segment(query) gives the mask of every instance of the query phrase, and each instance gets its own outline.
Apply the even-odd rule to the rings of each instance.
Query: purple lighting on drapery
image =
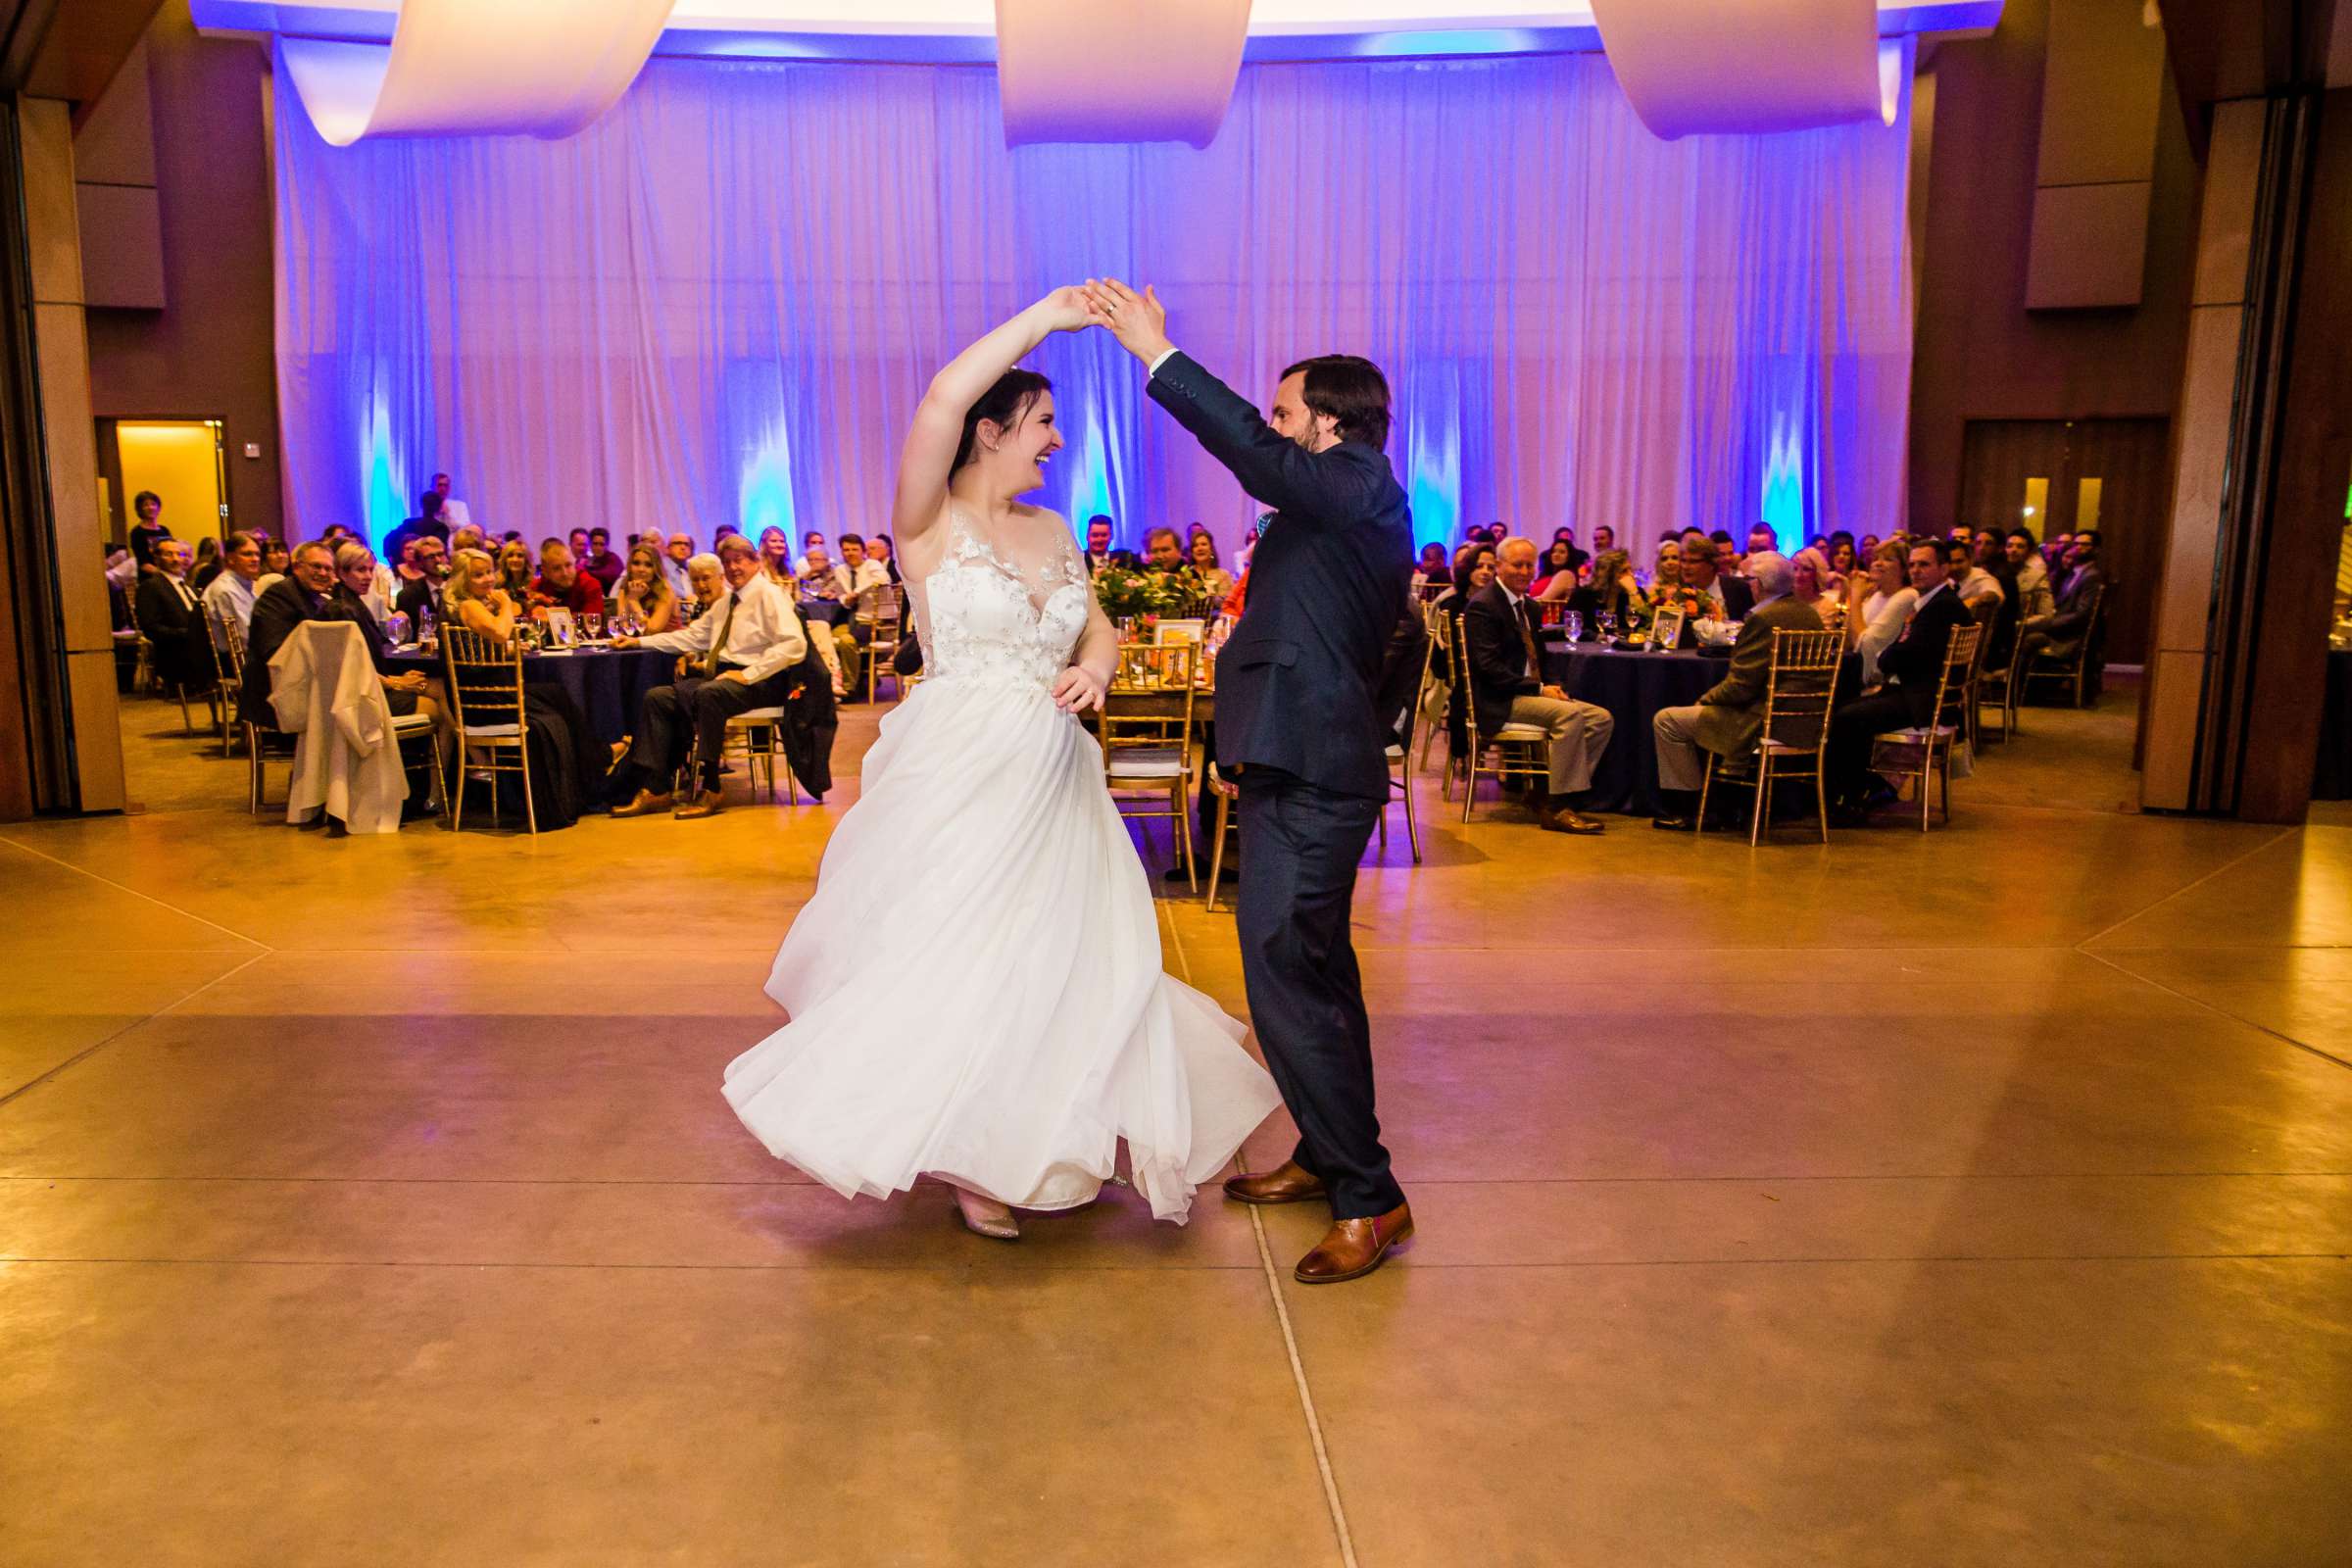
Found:
[[[1178,343],[1261,404],[1289,360],[1331,350],[1368,353],[1390,372],[1397,407],[1389,452],[1415,500],[1420,537],[1458,539],[1461,521],[1499,518],[1536,536],[1606,522],[1636,545],[1671,524],[1887,533],[1900,522],[1911,339],[1904,215],[1906,124],[1661,143],[1638,124],[1598,56],[1246,66],[1215,145],[1003,148],[991,73],[973,68],[656,61],[611,114],[574,140],[418,139],[329,149],[299,114],[277,115],[280,403],[295,517],[304,532],[363,521],[380,539],[434,468],[450,468],[479,522],[537,538],[578,525],[691,527],[778,515],[830,533],[885,527],[898,440],[928,377],[956,348],[1050,286],[1105,271],[1160,285]],[[1205,521],[1229,558],[1258,508],[1143,395],[1140,371],[1105,336],[1056,336],[1031,362],[1054,378],[1072,450],[1050,468],[1045,503],[1081,519],[1102,503],[1131,544],[1147,523]]]

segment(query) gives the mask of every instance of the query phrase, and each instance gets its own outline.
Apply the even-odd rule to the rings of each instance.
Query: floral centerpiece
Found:
[[[1107,565],[1097,572],[1093,580],[1096,595],[1105,614],[1115,622],[1138,621],[1169,612],[1186,602],[1190,596],[1179,579],[1160,573]]]

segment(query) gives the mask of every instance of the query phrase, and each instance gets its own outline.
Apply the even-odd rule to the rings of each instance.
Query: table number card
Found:
[[[1685,621],[1685,611],[1679,607],[1659,610],[1652,626],[1650,640],[1650,650],[1670,652],[1678,648]]]

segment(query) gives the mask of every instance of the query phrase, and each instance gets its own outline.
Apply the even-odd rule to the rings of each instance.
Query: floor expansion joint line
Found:
[[[0,1107],[4,1107],[98,1053],[125,1035],[152,1022],[270,956],[273,951],[266,948],[153,1012],[128,1023],[30,1080],[0,1096]]]
[[[1281,1332],[1291,1371],[1312,1446],[1317,1469],[1345,1568],[1358,1568],[1349,1528],[1341,1499],[1320,1423],[1298,1348],[1295,1333],[1265,1234],[1261,1211],[1251,1204],[1249,1215],[1262,1268]]]
[[[2131,970],[2098,953],[2084,950],[2086,956],[2121,974],[2155,988],[2203,1010],[2260,1032],[2301,1051],[2341,1067],[2352,1068],[2352,1060],[2289,1035],[2278,1029],[2233,1012],[2182,991],[2159,979]]]
[[[2090,956],[2089,946],[2175,900],[2185,896],[2206,883],[2275,846],[2297,830],[2280,829],[2257,844],[2180,888],[2153,901],[2141,908],[2074,944],[2075,950]]]
[[[234,931],[206,917],[62,858],[12,837],[0,835],[0,842],[27,854],[149,903],[216,930],[237,941],[259,949],[265,954],[274,950],[268,944]]]

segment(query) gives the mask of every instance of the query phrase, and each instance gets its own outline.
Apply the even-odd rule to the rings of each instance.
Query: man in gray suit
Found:
[[[1747,574],[1755,595],[1754,607],[1742,620],[1728,673],[1693,706],[1664,709],[1654,714],[1653,725],[1661,808],[1652,825],[1660,830],[1689,831],[1694,826],[1697,794],[1704,780],[1705,751],[1727,758],[1739,758],[1754,746],[1760,731],[1776,630],[1820,631],[1824,624],[1814,607],[1792,598],[1792,564],[1774,551],[1750,554]]]

